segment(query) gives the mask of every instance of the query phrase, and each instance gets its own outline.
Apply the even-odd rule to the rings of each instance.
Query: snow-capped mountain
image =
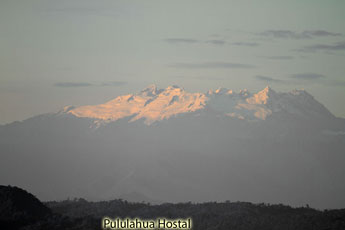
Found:
[[[147,196],[147,201],[210,201],[238,200],[256,202],[282,203],[299,206],[307,204],[319,208],[336,208],[345,206],[345,135],[345,120],[334,116],[308,93],[302,89],[284,93],[276,92],[268,87],[256,93],[250,93],[247,89],[236,92],[222,88],[204,93],[190,93],[174,85],[161,90],[152,85],[138,93],[120,96],[104,104],[78,107],[68,107],[57,113],[39,115],[23,121],[0,126],[0,183],[20,186],[31,191],[42,200],[64,199],[68,197],[82,197],[96,200],[123,197],[142,198]]]
[[[156,121],[160,121],[183,114],[199,112],[206,110],[212,110],[220,114],[240,119],[251,120],[265,120],[274,113],[281,112],[307,117],[311,116],[326,117],[334,116],[321,104],[314,99],[310,94],[303,90],[296,90],[286,93],[278,93],[269,87],[267,87],[257,93],[252,94],[246,90],[242,90],[238,93],[228,89],[222,88],[215,90],[210,90],[206,93],[190,93],[177,86],[170,86],[165,89],[158,89],[154,84],[136,94],[130,94],[118,97],[108,102],[98,105],[81,106],[76,108],[72,107],[67,107],[63,110],[78,117],[90,118],[106,122],[112,122],[127,117],[131,117],[130,122],[143,119],[145,124],[149,125]]]
[[[139,93],[120,96],[104,104],[92,106],[83,106],[68,110],[68,112],[78,117],[84,117],[97,119],[107,121],[115,121],[122,118],[128,117],[132,117],[131,121],[135,121],[144,118],[146,124],[150,124],[153,122],[163,120],[179,114],[194,112],[205,107],[205,105],[207,98],[204,94],[196,93],[189,93],[176,86],[170,86],[164,90],[158,90],[156,86],[152,85]]]

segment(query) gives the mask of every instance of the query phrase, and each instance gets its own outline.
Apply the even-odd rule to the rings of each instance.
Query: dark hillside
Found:
[[[17,187],[7,186],[0,186],[0,225],[2,230],[5,227],[12,227],[12,228],[37,222],[42,220],[48,216],[52,214],[49,208],[48,208],[43,204],[34,196],[24,190]]]
[[[0,229],[4,230],[8,229],[43,230],[66,230],[71,229],[76,230],[101,229],[101,220],[104,216],[108,216],[112,218],[119,217],[123,218],[128,217],[139,217],[143,219],[154,219],[160,217],[164,217],[173,219],[178,218],[186,218],[191,217],[193,220],[193,229],[204,230],[208,229],[257,230],[279,230],[310,230],[341,230],[345,229],[345,209],[320,211],[307,207],[294,208],[284,205],[254,204],[246,202],[227,202],[219,203],[215,202],[199,203],[186,203],[151,205],[147,203],[132,203],[120,199],[111,201],[91,202],[81,199],[42,203],[31,194],[20,188],[8,186],[0,186]]]

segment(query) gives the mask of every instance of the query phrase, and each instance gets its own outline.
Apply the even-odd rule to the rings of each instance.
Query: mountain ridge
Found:
[[[0,127],[0,145],[2,160],[0,164],[0,182],[7,184],[14,184],[30,189],[42,200],[64,199],[68,196],[83,197],[92,200],[108,199],[125,194],[142,194],[142,196],[165,202],[196,201],[235,199],[256,202],[282,202],[292,205],[307,203],[319,208],[327,208],[344,207],[345,200],[343,195],[345,191],[344,179],[345,119],[337,118],[305,91],[297,90],[286,93],[279,93],[269,88],[252,95],[247,89],[236,93],[226,89],[220,89],[202,94],[191,94],[176,86],[163,90],[151,87],[136,94],[121,96],[100,107],[105,109],[114,108],[114,104],[127,105],[138,104],[142,106],[143,110],[115,120],[101,120],[94,118],[76,116],[69,112],[79,107],[69,107],[58,113],[42,114],[20,122],[16,122]],[[165,114],[164,119],[147,124],[145,114],[157,105]],[[192,112],[175,114],[167,112],[181,111],[197,98],[202,109]],[[206,94],[208,100],[205,105],[201,103]],[[266,116],[264,120],[254,115]],[[162,114],[157,109],[158,119]]]
[[[156,85],[151,85],[137,93],[119,96],[103,104],[74,107],[65,107],[62,113],[68,113],[78,117],[92,118],[106,123],[113,122],[126,117],[132,117],[129,122],[133,122],[142,119],[146,125],[150,125],[155,122],[160,121],[183,114],[199,112],[209,108],[225,116],[245,120],[265,120],[274,113],[281,111],[299,116],[309,117],[310,116],[333,118],[335,117],[327,108],[317,101],[314,97],[304,90],[295,90],[285,93],[276,92],[268,86],[262,90],[256,93],[250,93],[247,89],[242,90],[237,93],[226,88],[220,88],[216,90],[210,90],[205,93],[190,93],[178,86],[173,85],[163,89],[158,89]]]

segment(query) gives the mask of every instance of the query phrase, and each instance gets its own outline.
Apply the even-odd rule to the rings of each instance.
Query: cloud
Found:
[[[244,46],[255,47],[260,45],[259,43],[251,42],[235,42],[230,44],[233,44],[231,45],[240,46]]]
[[[79,6],[77,7],[66,7],[48,8],[44,10],[47,12],[54,13],[74,13],[72,14],[79,13],[85,13],[96,14],[107,9],[103,9],[92,7],[83,7]]]
[[[227,44],[227,41],[222,39],[218,39],[200,40],[188,38],[168,38],[166,39],[161,40],[163,41],[172,44],[191,44],[202,43],[206,43],[221,46]],[[259,46],[259,43],[251,42],[233,42],[235,43],[231,43],[231,45],[242,46],[251,46],[249,47]]]
[[[168,39],[163,39],[163,41],[172,44],[191,44],[202,43],[206,43],[221,46],[227,44],[227,41],[222,39],[216,39],[204,40],[200,40],[188,38],[166,38]],[[259,46],[259,43],[251,42],[233,42],[235,43],[231,43],[231,45],[242,46],[251,46],[249,47]]]
[[[290,30],[267,30],[257,34],[259,35],[267,37],[277,38],[292,39],[309,39],[317,37],[323,37],[336,36],[340,36],[343,34],[339,33],[335,33],[323,30],[306,30],[302,32],[298,32]]]
[[[323,30],[306,30],[308,31],[304,31],[303,33],[311,36],[318,37],[334,36],[342,36],[342,34],[340,33],[336,33],[330,32]]]
[[[299,39],[311,38],[310,37],[310,35],[302,34],[304,33],[299,33],[289,30],[266,30],[266,31],[259,33],[259,35],[268,37],[279,38]]]
[[[345,50],[345,41],[341,42],[338,42],[330,45],[328,44],[319,44],[302,47],[302,48],[298,50],[296,51],[305,52],[309,52],[326,51],[330,51],[330,52],[334,51]]]
[[[107,86],[111,86],[115,87],[120,86],[127,84],[127,82],[119,81],[107,81],[109,82],[104,82],[99,84],[95,84],[86,82],[58,82],[54,84],[55,87],[68,88],[85,87],[90,87],[99,86],[103,87]]]
[[[167,38],[162,40],[164,41],[171,44],[194,44],[198,43],[203,42],[215,45],[223,45],[227,42],[226,41],[217,39],[208,40],[204,41],[200,41],[196,39],[186,38]]]
[[[226,79],[225,77],[215,76],[194,76],[182,75],[179,75],[175,76],[170,76],[174,78],[185,79],[190,79],[205,80],[222,80]]]
[[[60,4],[61,0],[60,2],[47,8],[43,7],[42,9],[41,7],[41,12],[49,15],[54,14],[63,14],[66,16],[73,15],[73,16],[77,15],[80,16],[100,16],[113,17],[117,18],[119,16],[124,14],[123,9],[120,10],[119,8],[112,5],[104,6],[100,6],[95,3],[90,2],[91,4],[85,3],[87,4],[78,4],[80,5],[73,4],[73,1],[66,1],[67,4],[61,3]]]
[[[301,73],[299,74],[294,74],[289,77],[291,78],[301,80],[316,80],[320,79],[325,78],[325,76],[321,74],[313,73]]]
[[[169,66],[176,68],[193,69],[198,69],[205,68],[203,69],[210,68],[216,69],[223,68],[229,68],[244,69],[255,68],[255,66],[246,64],[235,63],[225,62],[204,62],[200,63],[176,63]]]
[[[254,77],[257,79],[257,80],[271,83],[287,83],[287,81],[282,80],[273,78],[266,76],[265,76],[258,75]]]
[[[327,81],[327,84],[332,86],[345,87],[345,81],[339,80],[329,80],[331,81]]]
[[[257,80],[268,83],[276,83],[290,85],[294,85],[305,84],[306,82],[311,83],[321,83],[324,81],[318,81],[326,78],[324,75],[315,73],[300,73],[298,74],[294,74],[289,76],[287,80],[278,79],[266,76],[258,75],[254,77]]]
[[[55,83],[54,86],[57,87],[67,88],[74,87],[86,87],[93,86],[92,84],[85,82],[57,82],[59,83]]]
[[[314,73],[301,73],[297,74],[293,74],[289,76],[288,75],[288,79],[278,79],[266,76],[258,75],[253,77],[256,79],[256,80],[271,84],[276,83],[276,84],[295,85],[315,84],[332,86],[333,87],[345,87],[345,81],[332,79],[327,78],[325,75]]]
[[[216,45],[224,45],[226,42],[223,40],[207,40],[206,43],[208,43]]]
[[[264,56],[263,58],[269,59],[272,60],[291,60],[295,58],[292,56]]]
[[[211,33],[210,37],[221,37],[221,35],[216,33],[212,34]]]
[[[100,85],[103,86],[111,86],[115,87],[120,86],[127,84],[127,82],[121,81],[107,81],[109,82],[104,82]]]
[[[194,39],[184,38],[166,38],[168,39],[163,39],[163,41],[173,44],[191,44],[198,43],[198,40]]]

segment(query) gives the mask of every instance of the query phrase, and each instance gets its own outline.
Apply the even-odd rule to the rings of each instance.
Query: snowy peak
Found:
[[[149,125],[156,121],[164,120],[176,115],[180,114],[193,112],[204,108],[207,99],[204,94],[196,93],[189,93],[177,86],[170,86],[165,89],[160,89],[158,90],[156,86],[151,85],[137,94],[131,94],[123,96],[120,96],[104,104],[92,106],[82,106],[69,111],[68,112],[78,117],[86,117],[103,120],[104,121],[115,121],[122,118],[128,117],[132,117],[131,121],[135,121],[140,119],[144,119],[145,123]]]
[[[156,85],[153,84],[149,86],[141,91],[138,95],[145,96],[154,96],[158,94],[159,94],[159,90],[158,90]]]
[[[205,94],[209,96],[212,95],[229,95],[233,94],[233,91],[226,88],[223,88],[221,87],[215,90],[210,90]]]
[[[219,88],[215,90],[210,90],[206,93],[189,93],[182,88],[177,86],[170,86],[164,89],[158,89],[155,85],[151,85],[137,93],[120,96],[104,104],[90,106],[68,107],[63,112],[72,114],[78,117],[86,117],[95,119],[104,122],[110,122],[127,117],[131,117],[131,122],[141,119],[148,125],[154,122],[175,117],[181,114],[185,114],[197,112],[207,108],[225,116],[245,120],[265,120],[274,113],[281,112],[306,117],[326,117],[333,116],[323,105],[318,102],[308,93],[304,90],[294,90],[288,93],[278,93],[268,86],[259,92],[252,94],[247,90],[242,90],[237,93],[231,90],[224,88]]]
[[[267,104],[271,99],[271,101],[277,99],[277,93],[272,89],[268,86],[267,87],[255,94],[251,97],[247,99],[247,102],[250,104]]]

